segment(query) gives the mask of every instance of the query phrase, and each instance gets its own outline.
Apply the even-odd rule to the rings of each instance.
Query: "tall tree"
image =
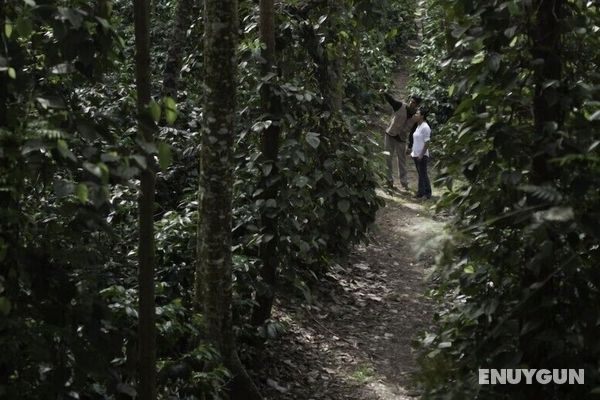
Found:
[[[204,100],[204,122],[201,138],[199,190],[199,213],[196,274],[195,281],[195,306],[202,310],[204,315],[207,339],[219,352],[224,364],[234,376],[230,385],[232,399],[262,399],[241,363],[237,353],[232,325],[232,234],[233,145],[236,120],[236,75],[237,63],[236,50],[238,42],[238,0],[205,0],[204,67],[204,85],[206,92]]]
[[[139,214],[138,274],[139,286],[139,318],[138,333],[139,347],[138,368],[139,372],[138,391],[139,398],[143,400],[151,400],[156,398],[156,371],[155,367],[156,357],[155,301],[154,286],[155,253],[153,220],[155,192],[155,173],[153,167],[153,154],[146,154],[146,161],[147,167],[142,171],[140,179],[141,185],[141,192],[138,200]],[[141,142],[152,143],[155,129],[155,124],[151,117],[149,110],[151,99],[150,35],[149,37],[150,9],[149,0],[135,0],[134,2],[137,100],[138,124],[138,130]]]
[[[163,96],[169,96],[175,99],[177,95],[180,71],[182,66],[187,32],[193,22],[198,16],[198,12],[199,8],[196,0],[178,0],[177,7],[175,13],[175,19],[171,36],[165,67],[163,74],[163,89],[162,87]]]
[[[260,247],[260,254],[262,265],[260,274],[262,281],[262,285],[257,292],[256,300],[258,306],[253,310],[252,320],[255,325],[261,325],[270,317],[273,302],[278,266],[278,257],[277,250],[279,239],[277,214],[273,215],[266,208],[261,215],[264,237]],[[280,130],[280,124],[281,104],[279,96],[274,89],[274,78],[266,79],[261,89],[262,110],[266,120],[271,121],[270,125],[262,132],[261,143],[261,149],[266,165],[271,165],[265,170],[270,171],[262,180],[262,186],[264,190],[264,200],[276,199],[278,192],[278,173],[277,164]],[[276,71],[274,0],[260,0],[260,37],[264,47],[262,54],[264,60],[261,67],[262,77],[267,77]]]

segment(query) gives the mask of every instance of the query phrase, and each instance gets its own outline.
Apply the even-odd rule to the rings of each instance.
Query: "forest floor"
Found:
[[[263,354],[260,370],[255,372],[266,400],[401,400],[418,398],[419,394],[412,383],[411,375],[417,368],[413,346],[415,341],[431,323],[433,304],[425,295],[428,289],[425,277],[431,269],[435,250],[444,225],[443,218],[436,216],[432,208],[434,201],[418,201],[412,198],[413,192],[399,191],[388,192],[378,191],[387,204],[378,211],[370,243],[356,246],[348,257],[329,268],[326,280],[313,290],[313,303],[289,300],[276,305],[274,318],[285,327],[283,334],[268,343]],[[409,157],[410,185],[414,190],[417,182],[415,167]],[[398,90],[405,86],[406,75],[400,72],[394,76]],[[385,124],[388,115],[380,115],[378,124]],[[383,126],[373,126],[374,131],[383,132]],[[400,89],[397,97],[405,97]]]

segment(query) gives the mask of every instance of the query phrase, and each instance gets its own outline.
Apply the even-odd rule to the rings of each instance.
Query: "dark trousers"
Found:
[[[428,157],[424,156],[420,161],[418,158],[413,157],[418,174],[418,187],[417,196],[431,197],[432,192],[427,170]]]

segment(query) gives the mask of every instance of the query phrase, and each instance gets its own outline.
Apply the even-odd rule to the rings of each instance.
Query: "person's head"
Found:
[[[422,98],[416,95],[412,95],[410,98],[409,105],[408,105],[410,109],[415,110],[419,107],[422,101]]]
[[[429,113],[428,109],[424,107],[420,107],[416,112],[415,115],[417,122],[420,123],[426,120]]]

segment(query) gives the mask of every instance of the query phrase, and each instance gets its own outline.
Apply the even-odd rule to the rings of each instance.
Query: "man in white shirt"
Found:
[[[429,152],[428,148],[430,143],[431,133],[431,129],[426,120],[428,112],[425,109],[421,108],[415,113],[415,118],[418,125],[413,135],[413,142],[411,156],[413,158],[418,174],[418,190],[416,194],[417,199],[423,197],[427,199],[431,198],[432,192],[427,170],[427,165],[429,157]]]
[[[408,178],[406,166],[406,157],[405,153],[407,144],[408,136],[412,128],[415,123],[414,114],[422,99],[417,96],[412,96],[408,105],[396,100],[388,94],[384,93],[385,98],[392,107],[394,111],[390,124],[385,132],[385,149],[389,154],[386,159],[387,163],[387,181],[389,187],[393,189],[393,158],[395,153],[397,158],[400,183],[408,191]]]

